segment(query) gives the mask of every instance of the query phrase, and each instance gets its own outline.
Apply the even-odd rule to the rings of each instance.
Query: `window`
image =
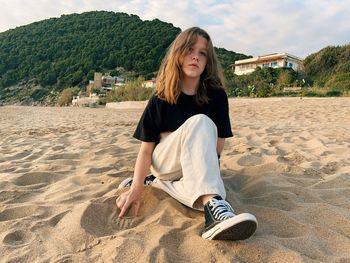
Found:
[[[271,62],[271,66],[272,68],[276,68],[278,66],[277,63],[278,62]]]
[[[293,63],[288,63],[288,67],[291,68],[293,68]]]
[[[269,67],[269,63],[263,63],[262,66],[264,68]]]

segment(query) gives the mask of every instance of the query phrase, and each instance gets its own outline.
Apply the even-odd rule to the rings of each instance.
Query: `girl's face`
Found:
[[[207,49],[208,41],[203,37],[198,35],[196,43],[189,49],[183,60],[182,67],[184,78],[188,78],[196,80],[199,79],[206,66],[207,62]]]

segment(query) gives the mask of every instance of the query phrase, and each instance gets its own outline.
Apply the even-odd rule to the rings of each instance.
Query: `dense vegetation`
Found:
[[[231,96],[250,96],[257,97],[280,96],[333,96],[350,95],[350,45],[344,45],[346,46],[327,47],[316,53],[312,54],[305,58],[304,63],[304,72],[295,72],[291,69],[285,68],[271,69],[273,68],[258,68],[252,73],[248,75],[238,76],[232,74],[228,79],[228,91]],[[285,92],[285,87],[302,87],[298,92]]]
[[[134,71],[146,77],[152,76],[152,72],[156,71],[160,61],[164,55],[166,48],[181,30],[159,20],[147,21],[142,21],[138,16],[121,13],[105,12],[88,12],[81,14],[64,15],[59,18],[53,18],[13,29],[0,34],[0,83],[1,91],[0,96],[19,95],[15,90],[2,88],[18,84],[32,83],[31,87],[37,84],[41,88],[34,89],[30,95],[35,100],[46,95],[52,90],[59,91],[66,87],[77,86],[85,86],[93,77],[94,71],[104,71],[122,67],[129,71]]]
[[[237,96],[260,97],[266,97],[274,95],[283,95],[283,88],[290,86],[305,86],[306,82],[304,76],[300,74],[289,68],[258,68],[250,74],[238,76],[232,74],[232,76],[229,80],[228,88],[228,92],[230,96]]]
[[[88,12],[81,14],[65,15],[59,18],[53,18],[4,32],[0,36],[0,62],[1,86],[8,86],[24,80],[34,79],[43,86],[57,84],[62,87],[78,85],[91,77],[94,70],[112,69],[121,66],[128,70],[132,70],[142,74],[148,74],[156,70],[158,65],[164,54],[166,48],[181,30],[159,20],[143,21],[137,16],[110,12]]]
[[[324,48],[318,52],[311,55],[305,58],[304,62],[305,70],[306,74],[314,81],[314,85],[321,87],[330,87],[339,90],[343,92],[350,92],[350,44],[343,46],[331,46]]]
[[[52,18],[0,33],[0,100],[9,100],[14,97],[20,100],[28,98],[36,101],[52,95],[54,97],[65,88],[77,86],[82,88],[92,79],[94,71],[110,72],[114,75],[118,74],[117,68],[122,67],[133,77],[141,76],[147,79],[153,77],[158,68],[167,48],[180,31],[180,29],[157,19],[150,21],[142,21],[138,16],[119,13],[99,11],[78,14],[64,15],[59,18]],[[247,56],[223,49],[217,49],[220,58],[225,68],[237,59],[245,58]]]

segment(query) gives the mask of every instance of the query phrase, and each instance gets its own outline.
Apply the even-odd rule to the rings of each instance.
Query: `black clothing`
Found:
[[[154,142],[158,143],[160,139],[160,133],[165,132],[173,132],[183,124],[190,117],[197,114],[206,114],[215,124],[218,131],[218,137],[224,138],[233,137],[229,116],[228,99],[226,93],[223,89],[207,89],[207,95],[210,103],[199,106],[195,101],[195,95],[186,95],[185,93],[181,93],[176,104],[170,104],[154,95],[150,99],[143,113],[133,136],[138,139],[145,142]]]

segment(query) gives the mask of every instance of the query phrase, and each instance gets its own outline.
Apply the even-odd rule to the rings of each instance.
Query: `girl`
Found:
[[[122,218],[130,207],[134,207],[134,214],[138,215],[141,202],[141,195],[144,184],[150,184],[165,191],[180,202],[194,209],[204,210],[205,225],[201,236],[206,239],[216,239],[239,240],[248,238],[254,233],[257,227],[257,220],[252,214],[246,213],[235,215],[233,209],[225,199],[226,194],[220,171],[218,158],[224,146],[225,138],[232,137],[227,96],[223,88],[223,79],[222,72],[209,35],[204,30],[197,27],[192,27],[179,34],[170,47],[161,65],[156,82],[156,92],[149,101],[137,126],[134,137],[142,141],[136,162],[133,179],[125,179],[119,187],[132,186],[128,190],[120,195],[115,202],[121,211],[118,217]],[[150,168],[153,175],[147,176]]]

